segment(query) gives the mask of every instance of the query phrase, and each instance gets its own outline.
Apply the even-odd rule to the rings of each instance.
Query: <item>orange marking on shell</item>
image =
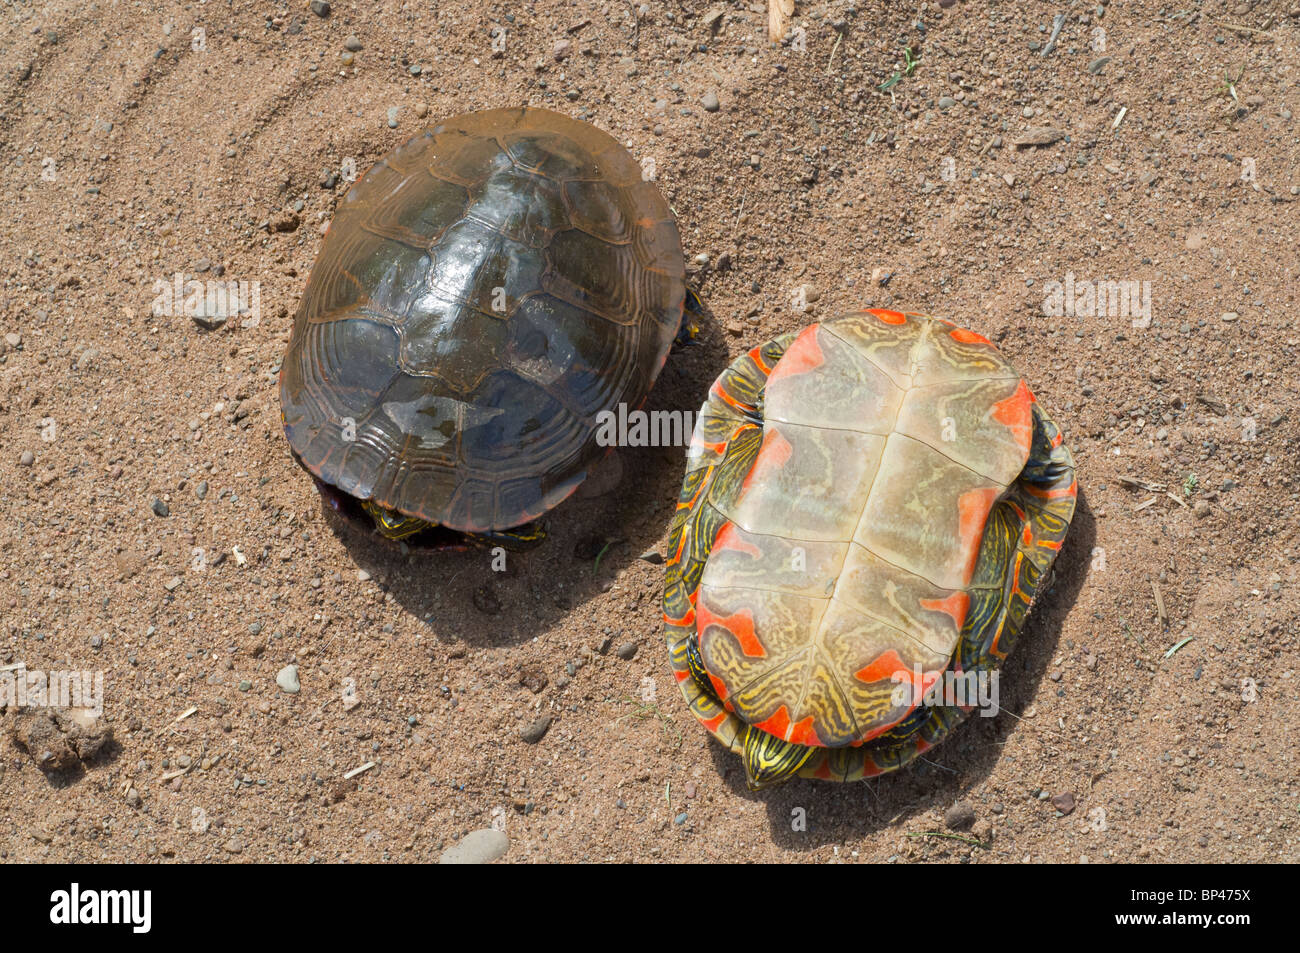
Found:
[[[763,553],[757,546],[740,538],[734,523],[728,521],[719,532],[714,543],[713,552],[726,549],[746,554],[760,559]]]
[[[813,772],[814,777],[824,780],[831,780],[833,776],[830,770],[829,760],[823,758],[821,762]]]
[[[711,673],[707,673],[709,679],[714,689],[715,695],[721,700],[726,701],[728,694],[724,683],[716,676]]]
[[[897,673],[901,673],[910,684],[915,680],[912,672],[903,662],[896,650],[890,649],[879,656],[869,664],[855,673],[855,677],[866,683],[889,680]]]
[[[885,769],[880,768],[869,756],[863,761],[862,776],[865,778],[875,777],[885,773]]]
[[[1032,438],[1032,405],[1035,399],[1025,382],[1021,380],[1014,394],[993,405],[992,418],[1010,429],[1018,445],[1028,454]]]
[[[817,338],[818,324],[813,324],[800,333],[787,349],[770,374],[768,385],[783,378],[812,371],[826,362]]]
[[[942,599],[923,599],[918,602],[923,609],[945,613],[951,617],[957,630],[960,631],[969,608],[970,598],[966,592],[955,592]]]
[[[740,495],[748,491],[753,482],[764,482],[769,479],[785,465],[792,455],[793,449],[789,442],[774,428],[768,430],[756,459],[742,484]]]
[[[684,616],[679,619],[672,618],[666,613],[664,613],[664,622],[675,627],[689,628],[693,628],[695,621],[695,611],[692,607]]]
[[[1005,659],[1006,653],[1001,651],[999,643],[1005,627],[1005,621],[999,627],[990,643],[989,649],[990,653],[1000,659]]]
[[[720,713],[716,716],[708,719],[698,715],[697,718],[705,728],[712,733],[716,733],[721,724],[726,720],[726,713]]]
[[[955,327],[949,334],[954,340],[960,343],[981,344],[993,347],[992,343],[986,338],[978,333],[965,328]]]
[[[678,682],[684,681],[691,676],[689,670],[674,670],[673,675]]]
[[[1033,534],[1030,526],[1026,523],[1022,535],[1022,541],[1023,545],[1028,546],[1033,544]]]
[[[753,360],[756,366],[765,374],[769,374],[771,369],[764,360],[761,353],[762,345],[754,347],[747,355]]]
[[[906,315],[898,311],[883,309],[869,309],[867,313],[871,314],[886,324],[897,325],[902,325],[907,323]]]
[[[899,684],[906,683],[911,687],[908,706],[896,718],[864,734],[862,738],[853,743],[855,747],[878,736],[891,728],[914,710],[940,676],[940,671],[921,672],[919,678],[915,670],[906,666],[896,650],[889,649],[869,664],[855,673],[855,677],[865,683],[889,680]]]
[[[796,723],[791,723],[787,707],[782,704],[772,716],[753,726],[785,741],[808,746],[823,747],[812,727],[813,719],[811,715]]]
[[[1072,481],[1069,487],[1054,489],[1047,489],[1036,487],[1030,484],[1025,484],[1024,489],[1033,496],[1043,499],[1054,499],[1068,497],[1075,497],[1077,494],[1077,481]]]
[[[765,658],[767,654],[764,646],[755,633],[752,614],[749,609],[743,608],[726,617],[719,616],[711,611],[706,605],[698,604],[697,609],[698,624],[697,631],[702,637],[708,628],[715,625],[721,627],[735,637],[743,653],[750,658]]]
[[[722,385],[721,378],[714,383],[710,389],[710,394],[716,397],[735,409],[742,411],[752,411],[753,408],[739,401],[726,392]]]
[[[973,574],[989,512],[1000,494],[1000,490],[995,487],[983,487],[970,490],[962,494],[958,501],[958,535],[964,547],[966,556],[966,564],[963,568],[963,582],[968,583]]]
[[[680,535],[678,540],[678,544],[670,560],[670,565],[676,565],[680,563],[681,557],[687,542],[687,534],[684,530]]]

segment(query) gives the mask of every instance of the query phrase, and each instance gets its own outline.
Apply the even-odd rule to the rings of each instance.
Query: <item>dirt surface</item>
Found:
[[[765,4],[682,3],[335,3],[324,18],[304,4],[85,4],[7,4],[0,19],[0,669],[102,671],[107,742],[72,771],[43,772],[12,709],[0,745],[0,858],[8,860],[431,861],[476,829],[505,828],[505,861],[1300,861],[1297,436],[1300,12],[1295,1],[1054,3],[800,3],[786,45],[768,43]],[[297,301],[347,177],[441,116],[513,103],[546,106],[598,124],[647,161],[676,212],[705,314],[700,342],[671,356],[650,407],[693,410],[728,359],[776,334],[863,304],[937,312],[996,340],[1061,426],[1078,460],[1081,500],[1072,533],[1001,682],[1003,714],[970,720],[916,767],[851,787],[803,782],[750,794],[738,763],[692,721],[670,677],[658,621],[663,569],[640,554],[663,548],[682,469],[681,449],[630,449],[552,516],[550,541],[495,573],[487,553],[411,555],[327,521],[311,481],[288,457],[275,381]],[[153,313],[159,290],[176,276],[260,283],[260,320]],[[1110,306],[1051,316],[1042,304],[1066,280],[1149,281],[1149,319]],[[293,664],[302,689],[284,692],[276,676]],[[1056,45],[1043,56],[1057,12],[1068,13]]]

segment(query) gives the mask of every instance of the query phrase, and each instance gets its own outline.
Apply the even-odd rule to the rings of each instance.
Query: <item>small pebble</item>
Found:
[[[548,731],[553,719],[550,715],[545,715],[520,730],[520,736],[523,741],[529,744],[535,744],[541,741]]]
[[[969,802],[962,801],[954,804],[945,812],[944,819],[945,826],[952,830],[958,830],[968,828],[974,823],[976,816],[973,807]]]
[[[276,682],[282,691],[288,694],[297,694],[300,690],[299,670],[297,665],[287,665],[279,671],[276,677]]]
[[[358,52],[363,48],[360,39],[354,35],[349,35],[344,42],[344,49],[350,52]]]
[[[483,864],[490,863],[504,856],[509,848],[509,839],[504,832],[489,828],[474,831],[468,834],[457,843],[443,852],[439,859],[439,864]]]
[[[1076,806],[1075,795],[1071,792],[1063,792],[1052,797],[1051,801],[1054,807],[1063,815],[1068,815],[1074,811]]]
[[[712,113],[720,110],[720,102],[716,93],[712,91],[707,91],[701,100],[701,104],[705,111]]]
[[[636,656],[638,649],[638,645],[633,642],[626,642],[618,647],[615,653],[618,658],[625,660],[631,660]]]
[[[157,516],[161,518],[167,518],[170,514],[170,510],[167,503],[156,497],[152,502],[151,507],[152,512]]]

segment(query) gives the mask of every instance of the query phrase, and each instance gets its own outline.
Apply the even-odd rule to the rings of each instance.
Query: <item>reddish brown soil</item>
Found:
[[[431,860],[469,830],[505,825],[509,860],[1298,861],[1298,748],[1297,288],[1300,24],[1296,1],[1079,4],[800,2],[793,46],[768,44],[764,4],[732,3],[711,35],[704,3],[516,3],[339,3],[322,19],[302,4],[98,5],[60,1],[7,7],[0,38],[0,394],[0,666],[102,670],[112,743],[77,771],[47,777],[7,726],[0,744],[0,860]],[[778,333],[865,303],[941,313],[998,341],[1060,424],[1078,459],[1082,499],[1071,537],[1002,680],[1003,715],[968,722],[919,766],[858,786],[798,783],[750,794],[736,762],[692,722],[672,682],[659,635],[661,569],[638,556],[663,544],[681,472],[681,450],[621,450],[622,470],[556,511],[548,544],[494,574],[485,553],[414,557],[332,526],[281,436],[275,374],[324,225],[345,190],[320,184],[350,159],[363,169],[428,122],[463,110],[523,103],[547,106],[596,123],[648,160],[675,209],[707,313],[701,343],[671,357],[650,405],[693,409],[729,358]],[[205,331],[187,317],[152,315],[155,280],[217,274],[261,283],[261,323]],[[1045,284],[1075,278],[1150,281],[1152,320],[1044,315]],[[976,820],[947,839],[944,814],[965,802]],[[1036,125],[1065,134],[1048,145],[1012,145]],[[1070,12],[1055,51],[1040,56],[1054,13]],[[282,694],[276,672],[298,664],[302,692]],[[545,715],[554,721],[537,744],[519,733]],[[790,307],[800,285],[811,285],[811,312]],[[362,42],[351,68],[340,60],[350,33]]]

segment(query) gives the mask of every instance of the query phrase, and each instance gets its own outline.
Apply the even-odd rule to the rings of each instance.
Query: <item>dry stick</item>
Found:
[[[843,33],[838,33],[830,55],[826,69],[826,76],[831,74],[833,60],[843,37]]]
[[[769,40],[774,43],[779,43],[788,30],[790,19],[793,15],[795,6],[794,0],[769,0]]]
[[[1219,22],[1215,22],[1214,25],[1240,32],[1263,35],[1271,35],[1269,30],[1261,29],[1251,28],[1239,25]]]
[[[343,775],[343,780],[349,780],[377,766],[374,761],[368,761],[362,765],[349,771]]]
[[[1161,589],[1158,581],[1152,580],[1151,585],[1156,604],[1158,615],[1158,619],[1162,626],[1167,626],[1167,615]]]
[[[1059,14],[1054,17],[1052,30],[1047,43],[1041,51],[1040,56],[1047,56],[1055,49],[1058,38],[1066,21],[1066,14]]]

